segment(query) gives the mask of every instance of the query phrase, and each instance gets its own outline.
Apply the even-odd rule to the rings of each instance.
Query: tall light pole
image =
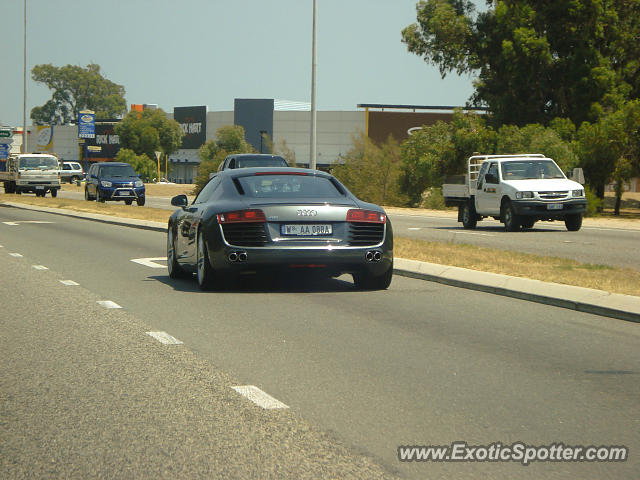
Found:
[[[24,52],[23,75],[23,121],[22,144],[21,149],[22,153],[26,153],[27,148],[26,141],[26,90],[27,68],[27,42],[26,44],[27,36],[27,2],[28,1],[24,0]]]
[[[316,124],[316,80],[317,58],[316,33],[317,1],[318,0],[313,0],[312,48],[312,69],[311,92],[311,125],[310,148],[310,161],[309,168],[314,169],[316,168],[316,151],[317,147]]]

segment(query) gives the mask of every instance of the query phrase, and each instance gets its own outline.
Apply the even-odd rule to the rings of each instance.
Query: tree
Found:
[[[452,123],[438,122],[434,125],[426,126],[415,132],[403,142],[401,150],[402,166],[402,173],[400,177],[400,184],[403,190],[409,197],[411,205],[419,205],[422,199],[423,192],[429,187],[440,187],[446,175],[458,174],[465,171],[467,159],[475,152],[490,154],[495,151],[496,139],[496,134],[479,115],[455,110]]]
[[[37,82],[42,83],[52,91],[52,98],[43,105],[32,108],[30,117],[36,124],[64,124],[77,122],[79,111],[87,109],[95,111],[97,119],[107,119],[118,118],[126,113],[125,90],[123,86],[116,84],[105,78],[100,73],[100,65],[90,64],[85,68],[73,65],[67,65],[63,67],[56,67],[50,64],[35,65],[32,71],[32,79]]]
[[[399,178],[401,171],[400,147],[397,141],[391,136],[383,143],[379,145],[362,133],[353,136],[353,148],[347,152],[344,158],[344,163],[333,167],[332,172],[352,193],[362,200],[382,205],[407,205],[407,197],[400,192]]]
[[[585,122],[579,128],[574,145],[575,150],[580,158],[580,164],[583,168],[587,182],[594,190],[598,198],[603,199],[605,187],[612,179],[617,184],[616,201],[618,213],[624,184],[633,176],[640,173],[640,99],[625,103],[620,109],[601,118],[598,122],[592,123]]]
[[[488,106],[495,125],[512,124],[520,126],[536,123],[547,125],[556,117],[569,118],[576,126],[587,120],[596,121],[599,116],[618,107],[628,98],[636,98],[640,91],[640,71],[638,34],[640,30],[640,2],[633,0],[596,1],[590,0],[558,1],[518,0],[494,0],[486,12],[475,14],[473,4],[467,0],[421,0],[417,5],[417,22],[402,30],[403,40],[409,51],[438,67],[443,78],[450,72],[478,75],[471,101],[476,105]]]
[[[120,140],[121,147],[132,150],[137,155],[145,154],[149,159],[155,159],[155,151],[161,151],[163,155],[169,155],[177,151],[180,147],[184,133],[178,122],[170,118],[160,109],[147,109],[142,112],[134,111],[129,112],[122,121],[117,124],[114,129]]]
[[[155,178],[157,174],[156,163],[145,154],[138,155],[132,150],[124,148],[121,148],[116,156],[115,160],[119,162],[129,163],[133,168],[141,177],[144,182],[148,182]]]
[[[208,181],[210,173],[215,172],[226,156],[235,153],[254,153],[254,148],[246,142],[244,128],[238,125],[220,127],[216,132],[216,139],[207,141],[198,151],[198,156],[201,161],[196,182],[196,186],[194,192],[196,196]]]

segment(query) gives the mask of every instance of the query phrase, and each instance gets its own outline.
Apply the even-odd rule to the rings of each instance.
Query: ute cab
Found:
[[[34,193],[38,196],[44,197],[48,191],[55,198],[61,185],[60,178],[60,170],[58,160],[55,156],[50,154],[31,153],[29,154],[23,154],[13,155],[8,158],[6,164],[6,170],[3,174],[4,187],[6,193]]]

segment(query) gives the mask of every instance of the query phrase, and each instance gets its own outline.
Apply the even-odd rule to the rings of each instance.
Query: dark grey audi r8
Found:
[[[243,274],[276,271],[305,272],[332,277],[347,273],[352,274],[356,287],[362,289],[386,289],[391,282],[393,271],[393,236],[391,224],[384,210],[379,206],[361,201],[348,191],[335,177],[320,171],[296,168],[262,167],[219,171],[213,176],[189,206],[186,195],[175,196],[170,203],[180,208],[171,215],[168,226],[167,253],[169,276],[174,278],[196,274],[199,287],[204,290],[228,285]]]

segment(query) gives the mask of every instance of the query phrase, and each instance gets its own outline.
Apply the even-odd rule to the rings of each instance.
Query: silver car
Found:
[[[346,273],[352,274],[355,286],[361,289],[386,289],[391,282],[393,271],[393,236],[391,224],[384,210],[379,206],[361,201],[352,194],[332,175],[320,171],[294,168],[262,168],[225,169],[213,176],[190,205],[185,195],[172,198],[172,205],[181,207],[171,215],[168,226],[167,249],[169,276],[175,278],[197,274],[198,285],[204,290],[228,285],[240,275],[274,271],[305,272],[312,275],[334,277]]]

